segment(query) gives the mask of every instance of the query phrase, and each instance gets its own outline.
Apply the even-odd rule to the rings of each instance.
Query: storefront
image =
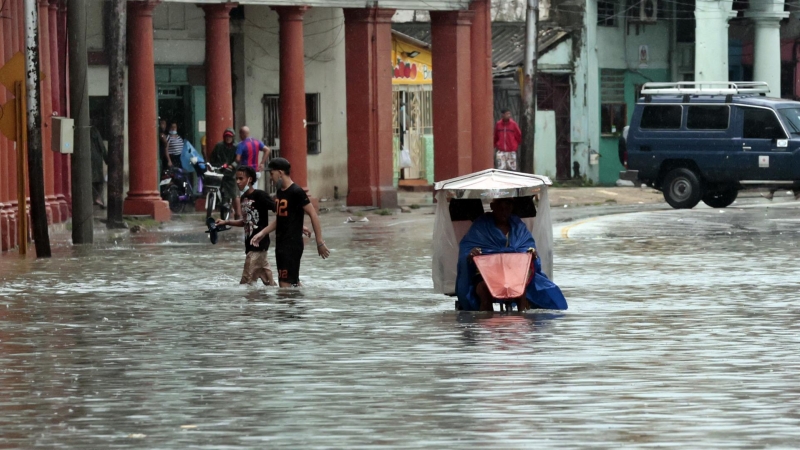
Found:
[[[432,59],[430,45],[393,30],[391,59],[392,63],[394,158],[394,177],[395,185],[409,187],[430,185],[434,183],[433,159],[432,88]],[[401,153],[402,149],[407,149],[411,165],[401,169]]]

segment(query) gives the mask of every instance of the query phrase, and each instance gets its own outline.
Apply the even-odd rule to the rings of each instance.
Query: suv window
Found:
[[[682,107],[679,105],[649,105],[644,107],[641,118],[640,127],[642,129],[669,130],[680,129],[682,117]]]
[[[687,117],[687,129],[698,130],[727,130],[729,125],[730,107],[726,105],[695,105],[688,106]]]
[[[743,107],[744,118],[743,125],[743,138],[750,139],[786,139],[785,134],[777,117],[773,111],[769,109]]]

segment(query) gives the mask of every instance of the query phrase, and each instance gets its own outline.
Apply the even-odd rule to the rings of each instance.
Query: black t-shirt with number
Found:
[[[284,190],[279,189],[276,195],[276,247],[286,248],[291,247],[303,247],[303,242],[302,228],[304,221],[304,206],[310,203],[307,195],[303,189],[294,183]]]
[[[275,211],[275,203],[265,191],[255,189],[251,192],[241,196],[241,207],[244,220],[245,248],[246,253],[253,251],[264,251],[268,250],[270,243],[270,239],[268,235],[260,242],[258,247],[252,246],[250,242],[253,236],[268,226],[268,211]]]

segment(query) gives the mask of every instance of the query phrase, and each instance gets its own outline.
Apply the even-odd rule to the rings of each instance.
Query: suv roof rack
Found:
[[[751,82],[703,81],[701,82],[649,82],[644,84],[641,90],[641,95],[645,96],[658,95],[722,95],[729,96],[734,95],[755,94],[766,95],[770,90],[766,82]]]

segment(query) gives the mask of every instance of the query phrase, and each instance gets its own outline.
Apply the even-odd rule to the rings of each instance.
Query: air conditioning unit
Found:
[[[655,23],[657,20],[657,15],[658,9],[657,4],[657,0],[641,0],[639,4],[639,22],[648,23]]]

